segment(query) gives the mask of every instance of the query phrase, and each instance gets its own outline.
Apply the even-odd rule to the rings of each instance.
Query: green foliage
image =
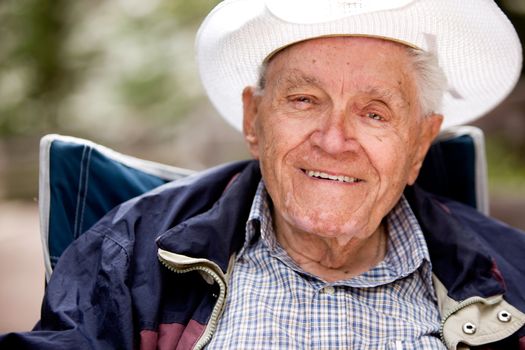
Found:
[[[167,86],[168,86],[168,77],[160,72],[151,72],[147,70],[142,72],[138,72],[120,81],[121,86],[119,88],[125,101],[138,108],[150,105],[161,99],[166,98],[169,93]]]
[[[165,2],[161,8],[171,15],[178,21],[181,26],[196,26],[202,21],[204,14],[206,14],[216,5],[221,1],[219,0],[193,0],[189,1],[177,1]]]
[[[486,144],[489,179],[489,185],[492,191],[499,192],[525,193],[525,159],[521,153],[509,146],[505,139],[498,137],[492,137],[487,139]]]
[[[88,0],[69,1],[65,0],[3,0],[0,5],[0,136],[42,134],[48,132],[64,132],[89,136],[95,130],[105,130],[105,124],[111,125],[107,132],[124,127],[132,120],[144,120],[155,125],[172,122],[187,113],[191,105],[202,96],[193,60],[192,47],[196,27],[208,11],[220,1],[214,0],[152,0],[145,2],[141,0],[124,0],[116,2],[95,2]]]
[[[0,53],[0,136],[5,135],[25,133],[35,130],[47,129],[56,125],[56,106],[58,102],[70,87],[74,79],[74,74],[68,71],[64,63],[62,53],[62,47],[66,31],[66,20],[61,14],[67,11],[67,1],[61,0],[30,0],[26,1],[9,1],[1,3],[0,20],[2,24],[0,41],[6,45]]]

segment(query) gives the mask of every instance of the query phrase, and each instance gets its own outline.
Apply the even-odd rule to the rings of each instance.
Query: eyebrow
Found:
[[[292,90],[296,88],[307,86],[320,86],[321,82],[316,77],[310,76],[305,74],[299,70],[292,70],[291,74],[286,75],[278,78],[276,83],[277,87],[282,87],[284,86],[287,91]]]
[[[398,92],[392,89],[370,85],[359,88],[359,93],[363,93],[371,96],[375,99],[385,101],[389,104],[395,104],[401,108],[410,107],[411,104],[408,98],[400,91]],[[276,87],[283,87],[287,91],[306,86],[322,87],[322,82],[316,77],[305,74],[302,70],[295,69],[290,72],[292,73],[279,77],[276,81]]]
[[[367,86],[361,90],[362,92],[370,95],[377,99],[386,101],[388,102],[397,104],[400,107],[410,107],[411,105],[410,101],[406,97],[401,91],[397,92],[391,89],[387,88],[379,88],[375,86]]]

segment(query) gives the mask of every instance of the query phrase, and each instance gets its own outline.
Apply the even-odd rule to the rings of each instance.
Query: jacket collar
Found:
[[[216,263],[223,272],[227,271],[230,256],[241,248],[245,237],[245,226],[256,190],[261,177],[257,161],[238,163],[242,166],[215,173],[210,179],[209,175],[198,180],[198,184],[204,184],[208,186],[217,186],[217,184],[209,182],[221,180],[219,184],[222,195],[216,201],[212,200],[202,207],[202,211],[178,224],[158,237],[157,246],[162,249],[183,255],[207,259]],[[188,204],[193,207],[193,200],[203,200],[201,193],[192,193],[184,197]]]
[[[405,191],[405,195],[424,232],[426,238],[434,273],[445,286],[450,297],[456,300],[463,300],[475,295],[485,297],[501,294],[505,291],[495,263],[484,246],[480,241],[479,236],[472,228],[458,220],[454,213],[448,205],[449,200],[432,195],[415,186],[410,186]]]

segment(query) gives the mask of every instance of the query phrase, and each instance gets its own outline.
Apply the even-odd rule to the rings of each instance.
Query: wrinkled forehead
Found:
[[[361,35],[354,35],[342,34],[340,35],[329,35],[319,36],[291,43],[275,50],[265,57],[262,63],[263,66],[267,65],[275,57],[284,52],[288,51],[292,48],[299,47],[312,42],[341,40],[349,40],[357,42],[359,41],[364,43],[369,42],[376,42],[381,43],[395,47],[402,48],[407,51],[410,49],[422,50],[415,45],[403,41],[381,36]]]
[[[315,79],[316,74],[322,76],[327,68],[336,71],[336,76],[348,71],[345,66],[353,64],[352,76],[358,75],[356,68],[364,74],[371,72],[381,74],[385,79],[389,77],[402,81],[407,77],[414,78],[413,68],[410,64],[409,51],[410,47],[398,42],[387,40],[383,38],[359,36],[326,36],[302,41],[289,45],[274,53],[265,60],[261,69],[259,87],[266,86],[267,79],[281,79],[280,74],[267,74],[271,71],[280,70],[284,67],[289,71],[293,72],[305,68],[313,73],[308,79]]]
[[[287,91],[303,87],[318,87],[325,91],[340,92],[344,91],[371,96],[378,100],[384,100],[401,108],[407,108],[412,105],[417,98],[417,80],[408,52],[411,48],[401,43],[383,39],[360,36],[331,36],[311,39],[303,41],[290,45],[275,53],[265,61],[265,65],[261,73],[259,88],[271,87],[271,91]]]

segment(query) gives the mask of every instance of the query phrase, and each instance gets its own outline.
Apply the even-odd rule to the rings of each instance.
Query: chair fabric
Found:
[[[468,126],[460,126],[443,131],[431,147],[425,159],[416,183],[429,192],[462,202],[475,208],[488,216],[489,212],[488,180],[484,136],[482,130],[476,127]]]
[[[46,280],[50,277],[52,270],[62,253],[70,243],[88,229],[106,213],[120,203],[170,181],[189,175],[193,171],[143,160],[118,153],[110,149],[82,139],[57,135],[47,135],[40,142],[40,173],[39,198],[41,229],[41,236],[44,252]]]
[[[42,244],[44,252],[46,280],[51,276],[52,270],[62,253],[70,243],[88,229],[106,213],[119,204],[165,183],[190,175],[193,171],[127,156],[87,140],[54,134],[45,136],[40,143],[40,169],[39,200]],[[422,167],[417,183],[426,190],[468,204],[484,213],[488,214],[487,172],[485,158],[483,135],[480,129],[472,127],[457,127],[441,134],[437,141],[432,145]]]

